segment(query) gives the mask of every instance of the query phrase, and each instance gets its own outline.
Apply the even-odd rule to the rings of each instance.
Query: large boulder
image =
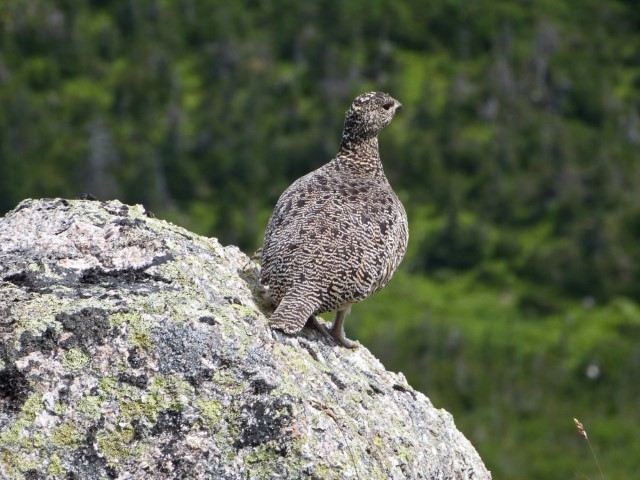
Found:
[[[150,215],[142,206],[127,206],[117,201],[26,200],[0,220],[0,478],[137,479],[153,478],[234,479],[489,479],[490,475],[469,441],[457,430],[450,414],[434,407],[424,395],[412,389],[401,374],[389,373],[366,348],[344,349],[309,328],[293,338],[271,330],[268,324],[269,302],[257,280],[258,267],[234,246],[223,247],[214,239],[202,237]]]

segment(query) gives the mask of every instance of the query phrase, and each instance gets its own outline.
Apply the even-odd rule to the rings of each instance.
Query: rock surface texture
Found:
[[[203,238],[164,221],[150,218],[144,208],[111,201],[26,200],[0,220],[0,478],[21,479],[170,479],[487,479],[491,477],[470,442],[457,430],[449,413],[434,408],[425,396],[409,387],[402,375],[388,372],[365,348],[346,350],[309,328],[292,338],[269,329],[257,267],[234,246],[222,247],[215,239]]]

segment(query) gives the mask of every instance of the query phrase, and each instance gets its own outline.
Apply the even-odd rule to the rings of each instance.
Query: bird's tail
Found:
[[[309,318],[314,314],[316,307],[310,299],[289,295],[285,295],[271,317],[269,321],[272,327],[276,329],[281,330],[288,334],[292,334],[301,330],[304,326]]]

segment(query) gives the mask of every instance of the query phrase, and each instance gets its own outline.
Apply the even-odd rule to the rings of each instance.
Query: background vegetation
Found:
[[[258,246],[275,200],[292,180],[331,159],[338,146],[344,112],[356,94],[372,89],[389,91],[407,107],[381,137],[381,151],[388,175],[408,209],[411,228],[410,250],[400,273],[387,290],[354,308],[347,324],[348,333],[372,349],[390,369],[404,371],[412,384],[454,415],[459,427],[474,443],[496,479],[598,478],[597,469],[572,423],[574,415],[584,422],[608,478],[633,478],[640,469],[640,265],[640,14],[636,0],[361,0],[339,1],[213,0],[5,0],[0,3],[0,212],[7,212],[25,197],[92,195],[143,203],[158,215],[251,252]]]

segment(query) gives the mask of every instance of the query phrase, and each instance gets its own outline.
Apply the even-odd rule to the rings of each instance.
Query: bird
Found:
[[[343,323],[352,305],[367,298],[387,285],[404,257],[409,237],[407,216],[403,205],[386,177],[379,153],[378,134],[404,106],[400,102],[383,92],[368,92],[357,96],[346,113],[339,150],[334,158],[319,168],[296,180],[279,197],[266,229],[262,249],[261,283],[266,286],[276,308],[269,320],[271,327],[289,334],[298,333],[309,320],[323,334],[347,348],[355,348],[360,344],[345,337]],[[316,314],[337,311],[330,329],[319,322]]]

